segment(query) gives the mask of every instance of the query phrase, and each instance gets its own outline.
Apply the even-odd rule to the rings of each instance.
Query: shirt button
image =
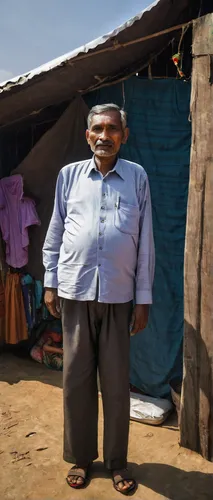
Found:
[[[101,267],[101,264],[98,264],[98,267]]]
[[[103,196],[104,199],[106,197],[106,193],[103,193],[102,197]]]
[[[101,246],[100,245],[99,250],[102,250],[104,248]]]
[[[101,223],[104,223],[105,221],[105,219],[101,219]]]
[[[103,206],[101,206],[101,210],[104,210],[106,208]]]
[[[102,236],[102,234],[103,233],[99,232],[99,236]]]

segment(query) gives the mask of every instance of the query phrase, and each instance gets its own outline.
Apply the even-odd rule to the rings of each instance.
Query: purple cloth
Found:
[[[40,223],[35,207],[35,202],[32,200],[23,196],[23,180],[21,175],[15,175],[0,180],[0,227],[2,232],[2,236],[6,244],[6,260],[7,264],[15,268],[22,268],[28,263],[28,248],[29,242],[28,231],[28,227],[32,225],[39,225]]]

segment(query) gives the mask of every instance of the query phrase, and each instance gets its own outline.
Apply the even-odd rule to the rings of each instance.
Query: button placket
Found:
[[[103,178],[102,185],[102,192],[100,208],[99,230],[98,239],[98,250],[97,254],[98,258],[97,261],[98,267],[101,267],[100,256],[101,258],[100,252],[104,251],[103,250],[103,242],[104,232],[105,228],[106,216],[104,212],[106,209],[106,185]]]

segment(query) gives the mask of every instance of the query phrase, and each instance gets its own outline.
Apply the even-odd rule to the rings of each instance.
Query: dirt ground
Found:
[[[102,412],[100,408],[100,458],[93,466],[91,483],[87,489],[80,491],[71,490],[64,481],[68,467],[62,458],[62,378],[61,373],[51,371],[30,360],[18,358],[8,354],[1,354],[0,359],[0,500],[66,500],[70,499],[107,500],[122,498],[113,488],[110,478],[103,468],[101,447],[103,422]],[[213,463],[208,463],[196,454],[180,448],[178,443],[179,435],[174,416],[165,426],[158,428],[131,422],[130,435],[129,457],[130,467],[139,484],[138,490],[134,496],[135,500],[200,500],[213,498]]]

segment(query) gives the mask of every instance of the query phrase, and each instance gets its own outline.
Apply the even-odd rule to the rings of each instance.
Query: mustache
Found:
[[[98,140],[95,145],[96,146],[113,146],[114,144],[113,142],[108,140],[104,141]]]

